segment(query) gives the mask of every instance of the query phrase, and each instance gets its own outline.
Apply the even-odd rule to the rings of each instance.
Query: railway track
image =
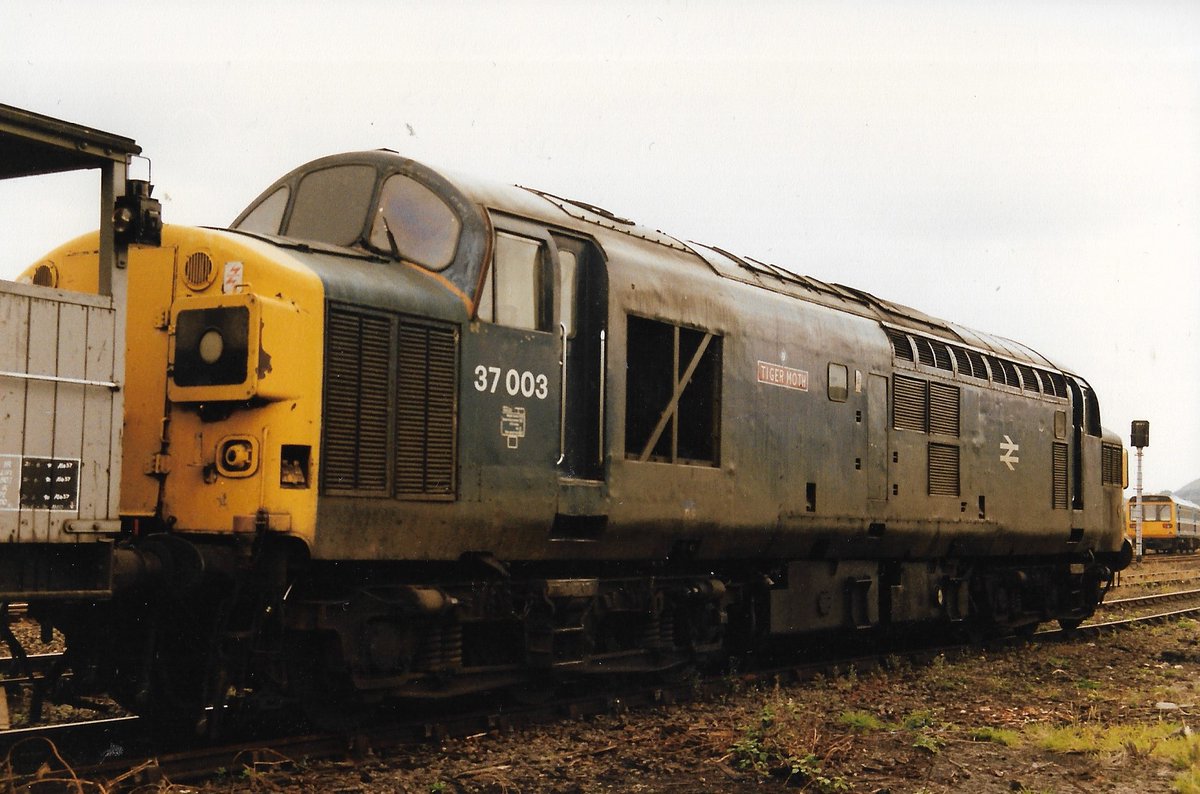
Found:
[[[9,752],[15,770],[43,769],[61,759],[63,774],[112,785],[153,784],[160,781],[183,782],[212,776],[223,770],[244,769],[249,776],[303,759],[335,758],[396,749],[436,740],[454,739],[603,714],[721,696],[732,689],[763,680],[803,681],[852,668],[863,673],[895,662],[898,657],[911,664],[927,664],[939,656],[965,652],[972,646],[957,645],[873,652],[857,656],[767,667],[749,673],[701,678],[570,694],[543,704],[521,705],[493,703],[469,711],[385,720],[363,727],[352,734],[264,732],[253,738],[235,736],[221,745],[195,746],[194,738],[177,735],[164,744],[161,736],[151,743],[140,720],[132,717],[5,731],[0,731],[0,752]],[[1138,625],[1200,615],[1200,589],[1109,600],[1098,614],[1108,615],[1137,611],[1137,615],[1096,619],[1070,630],[1046,628],[1034,635],[1034,642],[1067,642],[1091,639]],[[1172,602],[1187,602],[1175,609],[1161,609]]]
[[[1170,585],[1195,581],[1200,583],[1200,555],[1157,555],[1146,555],[1141,562],[1136,562],[1128,568],[1116,574],[1115,587],[1125,587],[1163,585]]]

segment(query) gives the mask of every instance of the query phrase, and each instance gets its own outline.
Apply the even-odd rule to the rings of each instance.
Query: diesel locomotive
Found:
[[[26,591],[33,615],[64,633],[75,674],[145,714],[236,703],[302,702],[325,714],[383,700],[445,697],[597,674],[662,672],[762,647],[779,638],[926,624],[1021,632],[1053,619],[1072,626],[1090,615],[1131,552],[1123,537],[1124,451],[1117,435],[1102,429],[1097,396],[1082,376],[1015,342],[937,319],[854,288],[825,283],[718,247],[679,240],[583,201],[465,178],[383,150],[335,155],[303,165],[271,185],[227,228],[163,227],[158,245],[130,244],[119,521],[52,547],[55,587]],[[24,278],[58,290],[97,292],[97,236],[90,234],[47,254]],[[0,565],[4,593],[18,593],[29,572]],[[101,585],[71,589],[71,574],[100,564]]]

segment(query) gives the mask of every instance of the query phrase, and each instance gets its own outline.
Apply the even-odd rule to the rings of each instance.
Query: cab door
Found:
[[[554,234],[558,257],[558,328],[562,361],[561,379],[563,384],[562,433],[559,469],[562,480],[598,481],[603,479],[604,399],[606,342],[607,286],[605,263],[598,247],[589,240]]]
[[[477,298],[476,321],[471,323],[463,347],[464,380],[460,421],[460,440],[466,455],[479,468],[478,485],[481,500],[503,506],[510,528],[544,526],[553,518],[556,499],[557,467],[561,452],[560,336],[555,321],[555,273],[557,254],[553,240],[544,228],[514,217],[493,213],[492,255]]]

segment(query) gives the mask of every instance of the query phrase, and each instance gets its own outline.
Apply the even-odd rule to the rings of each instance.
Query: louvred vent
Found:
[[[1052,452],[1052,508],[1057,509],[1067,509],[1069,505],[1068,496],[1068,448],[1066,444],[1054,442]]]
[[[960,491],[959,481],[960,465],[959,446],[953,445],[930,443],[928,447],[928,495],[958,496]]]
[[[397,379],[396,466],[396,492],[399,497],[451,497],[455,492],[456,386],[456,347],[453,331],[446,328],[402,323],[399,330],[399,347]]]
[[[926,395],[927,383],[922,380],[897,374],[894,379],[893,426],[897,429],[926,432],[928,428]]]
[[[331,310],[327,328],[327,358],[324,424],[323,482],[326,491],[385,495],[388,487],[388,457],[389,354],[391,343],[391,326],[388,317]]]
[[[929,385],[930,395],[929,403],[930,407],[930,432],[958,437],[960,428],[960,391],[958,387],[931,381]]]
[[[410,318],[332,306],[328,317],[322,482],[327,493],[386,497],[452,499],[456,489],[457,336],[454,327],[415,321]]]

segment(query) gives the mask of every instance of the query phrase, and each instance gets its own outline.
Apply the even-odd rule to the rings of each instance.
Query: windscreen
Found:
[[[323,169],[306,174],[298,184],[285,235],[291,238],[324,242],[340,246],[351,246],[361,243],[375,184],[376,170],[370,165],[342,165]]]

